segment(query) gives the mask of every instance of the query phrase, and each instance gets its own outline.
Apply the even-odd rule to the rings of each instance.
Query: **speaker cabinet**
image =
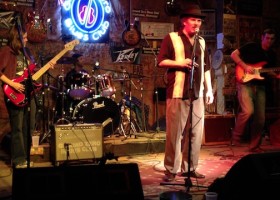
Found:
[[[53,132],[51,142],[51,157],[56,166],[57,165],[64,161],[80,160],[102,158],[103,156],[103,128],[101,124],[77,124],[75,125],[70,124],[66,125],[57,125],[53,127]]]
[[[202,144],[205,145],[229,144],[230,143],[231,135],[231,131],[234,127],[235,123],[235,115],[231,114],[229,115],[205,115],[205,119],[204,134]]]
[[[13,181],[12,188],[13,200],[22,200],[26,199],[31,200],[39,199],[43,200],[58,199],[66,200],[69,199],[126,199],[143,200],[144,198],[138,165],[135,163],[128,163],[126,164],[117,164],[95,165],[82,165],[80,166],[74,165],[54,167],[42,167],[34,168],[14,169],[13,174]]]
[[[269,153],[250,154],[240,159],[228,172],[224,178],[218,179],[209,187],[209,191],[213,191],[217,192],[220,200],[236,200],[259,199],[257,200],[266,199],[275,199],[275,197],[279,196],[280,180],[280,152],[273,152]]]

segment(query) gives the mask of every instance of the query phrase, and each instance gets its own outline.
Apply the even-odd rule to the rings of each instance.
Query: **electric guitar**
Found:
[[[126,28],[123,32],[122,34],[122,38],[125,44],[129,45],[130,46],[134,46],[138,44],[140,42],[141,38],[141,34],[140,32],[135,25],[130,25],[128,21],[125,21]]]
[[[28,13],[27,18],[28,18],[28,22],[26,25],[28,32],[27,36],[29,41],[32,42],[37,43],[41,43],[45,41],[47,37],[47,29],[44,22],[45,20],[45,16],[42,14],[43,8],[46,5],[44,4],[41,10],[40,12],[39,9],[39,5],[42,5],[42,0],[37,0],[39,1],[34,2],[35,10]]]
[[[266,63],[267,62],[263,61],[255,64],[248,64],[251,66],[255,68],[254,71],[254,73],[246,73],[244,69],[239,65],[236,66],[236,71],[235,69],[236,75],[236,80],[241,83],[245,83],[250,81],[254,79],[261,80],[265,79],[259,74],[262,73],[277,71],[280,71],[280,67],[272,68],[266,68],[262,69],[263,67]]]
[[[66,52],[73,49],[75,45],[79,44],[79,40],[73,40],[65,45],[65,48],[40,69],[34,74],[32,76],[32,83],[34,87],[34,89],[33,93],[36,92],[42,88],[41,84],[35,82],[52,66],[52,63],[56,63],[58,59],[62,57]],[[4,84],[3,90],[8,99],[15,105],[19,107],[24,107],[28,102],[28,100],[25,94],[26,93],[21,93],[17,91],[9,85],[8,84]],[[28,77],[28,69],[25,69],[23,73],[20,77],[13,79],[12,81],[20,83],[26,81]],[[33,72],[36,66],[36,64],[30,64],[28,67],[31,73]]]

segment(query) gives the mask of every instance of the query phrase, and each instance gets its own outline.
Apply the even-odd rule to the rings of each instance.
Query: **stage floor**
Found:
[[[184,191],[186,190],[184,177],[176,177],[175,182],[174,180],[175,185],[164,185],[162,181],[164,169],[163,163],[165,139],[165,132],[139,133],[137,136],[133,135],[127,137],[115,135],[104,138],[105,153],[111,153],[114,155],[106,160],[106,166],[112,165],[136,163],[137,164],[142,187],[144,199],[149,200],[156,200],[160,199],[160,195],[162,195],[172,191]],[[191,187],[189,192],[192,196],[193,200],[204,200],[204,195],[208,188],[217,178],[224,177],[234,164],[244,157],[250,154],[246,142],[239,147],[235,147],[228,144],[210,145],[203,145],[201,151],[199,166],[197,170],[199,172],[206,175],[206,178],[197,180],[192,179],[193,186]],[[1,148],[0,155],[0,186],[0,199],[12,199],[12,183],[13,169],[11,168],[9,155]],[[50,160],[50,156],[46,154],[49,148],[48,144],[42,144],[36,149],[32,149],[31,159],[35,162],[33,168],[55,168]],[[280,147],[271,145],[268,139],[264,139],[262,147],[266,152],[275,152],[280,151]],[[84,166],[85,162],[76,162],[74,166]]]

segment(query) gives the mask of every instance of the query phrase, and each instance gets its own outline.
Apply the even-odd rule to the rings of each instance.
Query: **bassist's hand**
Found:
[[[25,86],[20,83],[16,82],[12,82],[14,83],[10,86],[12,87],[19,92],[22,93],[25,91]]]

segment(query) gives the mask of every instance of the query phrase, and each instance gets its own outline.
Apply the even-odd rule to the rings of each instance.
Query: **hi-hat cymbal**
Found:
[[[75,59],[71,57],[62,57],[55,63],[60,64],[73,64]]]

